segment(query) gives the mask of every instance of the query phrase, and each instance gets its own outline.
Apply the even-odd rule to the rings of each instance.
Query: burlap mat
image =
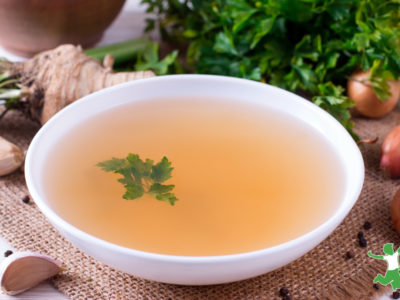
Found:
[[[366,299],[372,298],[385,289],[381,286],[378,292],[372,286],[372,280],[378,272],[384,273],[386,269],[386,262],[373,260],[367,256],[367,251],[371,250],[377,254],[381,254],[383,243],[393,242],[397,249],[400,241],[391,224],[390,209],[391,199],[400,181],[384,180],[379,171],[380,143],[373,145],[365,145],[362,149],[366,167],[366,178],[362,194],[356,205],[340,226],[322,243],[309,253],[285,267],[265,275],[248,280],[225,285],[201,287],[176,286],[147,281],[124,274],[102,264],[81,252],[58,234],[46,220],[34,204],[25,205],[21,200],[27,192],[22,171],[0,179],[0,235],[7,239],[16,249],[38,251],[52,256],[64,262],[68,270],[52,280],[57,289],[73,299],[261,299],[280,299],[278,292],[282,286],[289,288],[291,299],[353,299],[357,298]],[[0,123],[0,135],[26,149],[38,127],[28,121],[16,113],[10,113]],[[356,130],[363,138],[379,136],[381,142],[390,128],[400,123],[400,110],[381,120],[356,119]],[[362,229],[368,242],[368,248],[362,248],[358,245],[357,234]],[[372,222],[372,228],[367,231],[361,228],[366,220]],[[354,250],[355,258],[345,259],[345,252]]]

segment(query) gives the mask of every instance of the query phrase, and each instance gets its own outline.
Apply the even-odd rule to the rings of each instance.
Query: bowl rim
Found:
[[[305,99],[295,94],[274,86],[263,83],[245,79],[216,75],[203,75],[182,74],[178,75],[167,75],[148,78],[124,83],[103,89],[88,95],[69,105],[54,115],[37,133],[33,139],[27,151],[25,163],[25,177],[28,189],[32,197],[39,208],[54,227],[60,228],[79,239],[95,244],[108,250],[119,252],[123,254],[132,255],[143,259],[162,262],[168,262],[190,264],[199,264],[221,262],[235,262],[262,257],[283,252],[287,249],[292,249],[305,243],[317,239],[319,233],[327,232],[331,233],[342,221],[346,216],[357,200],[363,187],[364,177],[364,162],[360,151],[353,139],[343,126],[333,117],[328,113]],[[133,249],[115,244],[94,236],[80,229],[69,223],[51,209],[43,200],[36,187],[33,180],[34,169],[32,163],[34,159],[34,155],[42,137],[49,128],[68,111],[77,109],[83,103],[94,101],[97,96],[107,93],[111,93],[115,90],[124,89],[145,83],[155,81],[153,82],[168,80],[212,80],[224,82],[229,82],[233,84],[247,82],[249,88],[263,85],[262,86],[276,91],[286,96],[313,111],[328,121],[336,123],[337,129],[350,144],[352,149],[357,157],[354,162],[359,175],[356,179],[356,184],[349,188],[348,200],[341,203],[332,214],[321,224],[310,231],[291,240],[274,246],[257,250],[233,254],[208,256],[184,256],[156,253]]]

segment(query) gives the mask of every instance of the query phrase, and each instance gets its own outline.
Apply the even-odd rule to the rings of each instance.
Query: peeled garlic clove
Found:
[[[24,152],[17,146],[12,143],[1,137],[0,138],[0,176],[10,174],[21,166],[24,160]]]
[[[37,285],[41,282],[57,274],[63,270],[61,263],[48,256],[33,252],[16,252],[4,259],[0,266],[0,283],[3,292],[9,295],[16,295],[25,291]]]

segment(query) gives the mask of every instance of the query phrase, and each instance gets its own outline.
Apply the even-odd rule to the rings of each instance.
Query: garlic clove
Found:
[[[16,295],[25,291],[37,285],[41,282],[57,274],[63,270],[60,262],[48,256],[33,252],[16,252],[4,259],[0,266],[0,282],[2,291],[9,295]]]
[[[0,136],[0,176],[6,175],[12,173],[21,166],[24,160],[24,153],[22,149]]]

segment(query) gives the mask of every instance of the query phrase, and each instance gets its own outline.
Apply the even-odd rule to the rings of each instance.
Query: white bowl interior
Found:
[[[248,278],[270,271],[287,263],[309,251],[331,233],[347,214],[357,199],[362,187],[364,176],[364,169],[362,157],[352,138],[336,120],[324,111],[298,96],[275,87],[242,79],[205,75],[176,75],[147,79],[115,86],[90,95],[65,108],[42,127],[32,142],[27,154],[25,173],[28,187],[37,205],[53,225],[67,238],[90,255],[116,268],[137,276],[159,281],[181,284],[215,284]],[[186,257],[163,255],[128,249],[96,238],[74,227],[66,222],[52,210],[44,193],[43,168],[48,154],[56,143],[73,127],[93,116],[109,109],[135,101],[177,97],[190,97],[195,95],[197,97],[230,99],[263,106],[284,112],[292,117],[300,120],[317,130],[331,146],[341,163],[345,179],[344,195],[336,209],[328,220],[310,232],[289,242],[270,248],[247,253],[210,257]]]

